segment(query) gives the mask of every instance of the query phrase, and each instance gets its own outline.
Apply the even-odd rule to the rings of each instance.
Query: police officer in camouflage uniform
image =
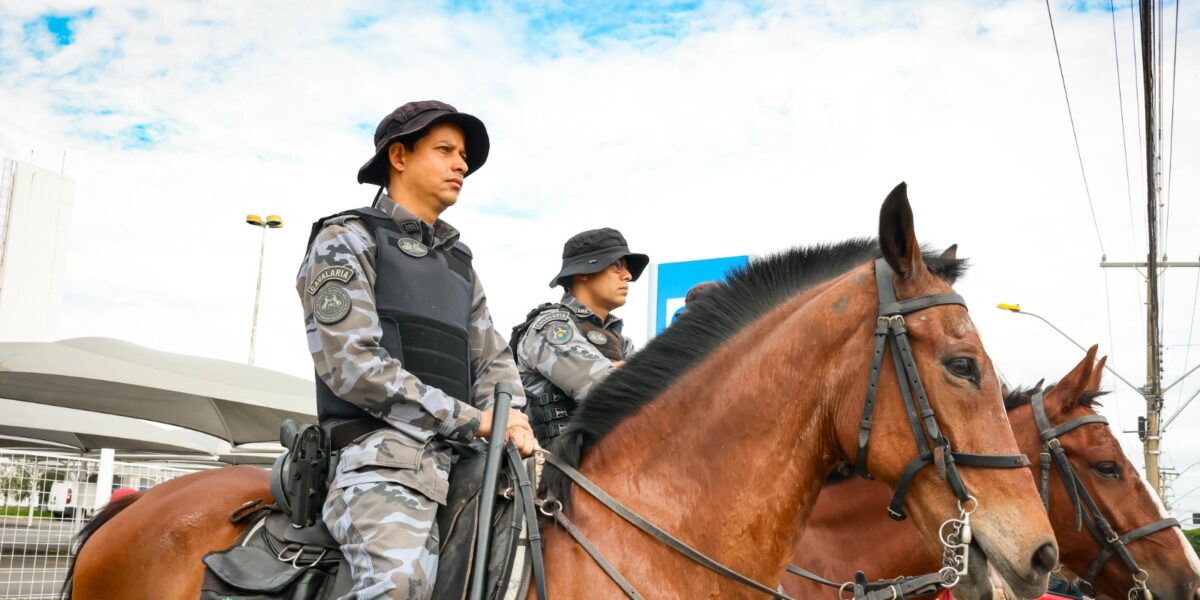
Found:
[[[611,312],[625,304],[629,283],[638,279],[650,260],[646,255],[631,253],[620,231],[604,228],[582,232],[564,243],[562,269],[550,282],[550,287],[563,286],[565,292],[559,303],[543,304],[529,313],[525,322],[515,327],[510,341],[517,358],[517,364],[528,398],[526,409],[534,432],[542,445],[563,431],[572,412],[605,376],[624,363],[634,350],[634,343],[622,334],[622,321]]]
[[[522,407],[525,400],[512,354],[493,325],[482,286],[472,266],[472,256],[453,227],[438,217],[456,202],[465,178],[484,165],[490,143],[482,121],[437,101],[423,101],[403,105],[380,122],[374,137],[376,153],[359,172],[358,182],[382,186],[373,207],[351,210],[315,222],[297,282],[317,377],[318,416],[340,457],[323,509],[323,519],[348,559],[355,585],[348,598],[430,598],[437,570],[439,538],[435,516],[439,505],[445,502],[454,445],[490,435],[494,385],[502,380],[514,383],[513,406]],[[526,456],[537,446],[525,415],[515,409],[509,414],[507,436]]]

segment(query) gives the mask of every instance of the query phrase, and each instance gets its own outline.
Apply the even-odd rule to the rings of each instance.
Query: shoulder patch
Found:
[[[319,323],[328,325],[340,322],[349,314],[351,307],[351,299],[347,291],[339,286],[331,286],[321,291],[313,300],[313,310],[315,318]]]
[[[532,322],[531,326],[535,331],[539,331],[545,327],[548,323],[559,321],[563,322],[568,321],[570,317],[570,313],[565,310],[553,310],[541,314]]]
[[[320,271],[306,289],[308,295],[313,295],[327,282],[331,280],[339,281],[344,284],[347,283],[355,277],[355,273],[353,269],[343,266],[331,266]]]
[[[545,338],[553,345],[561,345],[570,341],[573,337],[573,333],[570,327],[565,322],[555,322],[547,327],[543,334]]]

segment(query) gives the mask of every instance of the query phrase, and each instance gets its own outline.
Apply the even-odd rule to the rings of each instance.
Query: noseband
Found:
[[[892,268],[881,258],[874,262],[879,306],[872,369],[859,433],[856,471],[863,477],[871,479],[868,467],[868,451],[879,378],[882,367],[885,345],[889,345],[907,416],[919,453],[906,467],[896,487],[887,513],[895,520],[907,519],[903,506],[908,492],[917,473],[926,466],[935,465],[938,475],[945,480],[960,503],[965,503],[971,497],[955,465],[994,468],[1020,468],[1030,465],[1025,454],[1005,455],[990,455],[955,452],[939,427],[923,386],[908,338],[904,316],[935,306],[948,305],[967,306],[959,294],[936,294],[900,301],[896,298]]]
[[[1141,569],[1126,547],[1130,543],[1162,530],[1181,526],[1177,519],[1164,518],[1133,530],[1123,535],[1118,535],[1104,516],[1066,455],[1058,437],[1086,424],[1109,424],[1104,416],[1090,415],[1075,418],[1053,427],[1044,406],[1044,391],[1039,391],[1032,396],[1030,403],[1043,448],[1040,458],[1040,493],[1044,507],[1049,511],[1049,481],[1051,462],[1056,468],[1075,510],[1078,530],[1084,523],[1102,550],[1080,579],[1090,587],[1094,587],[1092,583],[1105,563],[1116,553],[1134,577],[1134,586],[1130,592],[1131,598],[1136,590],[1146,591],[1147,572]]]

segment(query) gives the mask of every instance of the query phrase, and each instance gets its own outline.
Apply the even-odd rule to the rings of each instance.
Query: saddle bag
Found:
[[[264,509],[235,546],[227,550],[208,554],[204,559],[206,570],[200,598],[204,600],[320,600],[337,597],[352,588],[349,570],[335,541],[330,537],[322,524],[300,529],[293,527],[289,516],[278,510]]]

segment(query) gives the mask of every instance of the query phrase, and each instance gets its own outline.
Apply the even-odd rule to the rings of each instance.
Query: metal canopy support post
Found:
[[[101,449],[99,468],[97,476],[95,499],[93,508],[96,510],[103,508],[109,501],[111,497],[114,474],[115,449],[109,448]]]

